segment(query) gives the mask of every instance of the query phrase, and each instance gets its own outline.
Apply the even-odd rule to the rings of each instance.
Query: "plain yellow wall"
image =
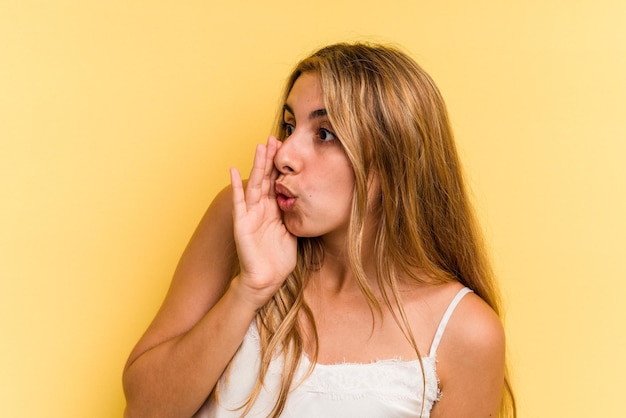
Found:
[[[126,356],[158,308],[178,258],[199,217],[216,192],[228,181],[228,166],[248,170],[254,146],[269,134],[282,81],[295,61],[323,44],[344,40],[376,40],[401,44],[431,73],[446,97],[460,148],[507,303],[507,328],[520,417],[626,417],[623,399],[626,299],[625,239],[626,189],[626,5],[619,0],[486,1],[275,1],[84,1],[4,0],[0,6],[0,417],[117,417],[123,412],[121,372]]]

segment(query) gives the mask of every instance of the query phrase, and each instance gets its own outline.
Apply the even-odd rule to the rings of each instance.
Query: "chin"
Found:
[[[286,225],[286,229],[293,235],[296,237],[301,238],[311,238],[319,236],[319,234],[313,234],[303,230],[299,228],[293,228]]]
[[[317,237],[321,235],[319,231],[313,231],[304,227],[301,223],[289,222],[288,220],[284,220],[285,228],[293,235],[299,238],[312,238]]]

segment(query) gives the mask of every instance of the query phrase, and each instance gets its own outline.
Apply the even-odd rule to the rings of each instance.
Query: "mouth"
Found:
[[[275,191],[277,203],[279,207],[282,211],[287,211],[293,208],[295,204],[297,199],[290,190],[286,187],[278,183],[276,183],[275,187]]]

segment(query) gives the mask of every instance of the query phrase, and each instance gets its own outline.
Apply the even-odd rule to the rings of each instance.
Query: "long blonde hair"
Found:
[[[398,287],[398,277],[403,276],[419,282],[429,276],[429,283],[443,283],[455,280],[470,288],[501,316],[499,295],[477,223],[469,201],[444,102],[432,79],[408,55],[392,47],[359,43],[331,45],[318,51],[298,64],[288,79],[283,96],[285,101],[297,78],[306,71],[320,76],[325,106],[329,119],[353,167],[355,183],[348,240],[349,262],[361,289],[373,310],[381,311],[380,305],[366,279],[361,262],[361,247],[368,202],[368,183],[374,174],[379,181],[378,204],[380,213],[376,233],[375,248],[378,282],[384,302],[393,314],[397,308],[400,316],[394,318],[422,361],[401,302]],[[270,363],[275,356],[284,355],[284,369],[279,393],[271,417],[278,417],[283,409],[303,352],[302,330],[298,319],[303,312],[315,332],[315,321],[302,296],[308,277],[323,261],[322,248],[316,239],[299,239],[297,267],[274,296],[257,314],[257,323],[261,338],[262,358],[259,378],[249,400],[243,407],[246,414],[258,396]],[[501,417],[516,417],[515,400],[506,373],[500,412]],[[285,138],[284,128],[277,123],[278,138]],[[317,355],[316,350],[311,359],[314,365]],[[417,276],[417,269],[425,275]]]

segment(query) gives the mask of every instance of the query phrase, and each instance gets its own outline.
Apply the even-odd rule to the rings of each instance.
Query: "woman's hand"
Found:
[[[266,145],[257,145],[253,167],[244,193],[242,181],[238,169],[231,169],[231,182],[233,190],[233,211],[234,233],[241,270],[239,277],[235,279],[239,284],[244,296],[258,308],[264,305],[280,287],[286,278],[294,269],[296,264],[297,240],[285,227],[282,221],[282,215],[277,205],[274,184],[277,174],[273,161],[275,155],[281,144],[276,138],[270,137]]]

